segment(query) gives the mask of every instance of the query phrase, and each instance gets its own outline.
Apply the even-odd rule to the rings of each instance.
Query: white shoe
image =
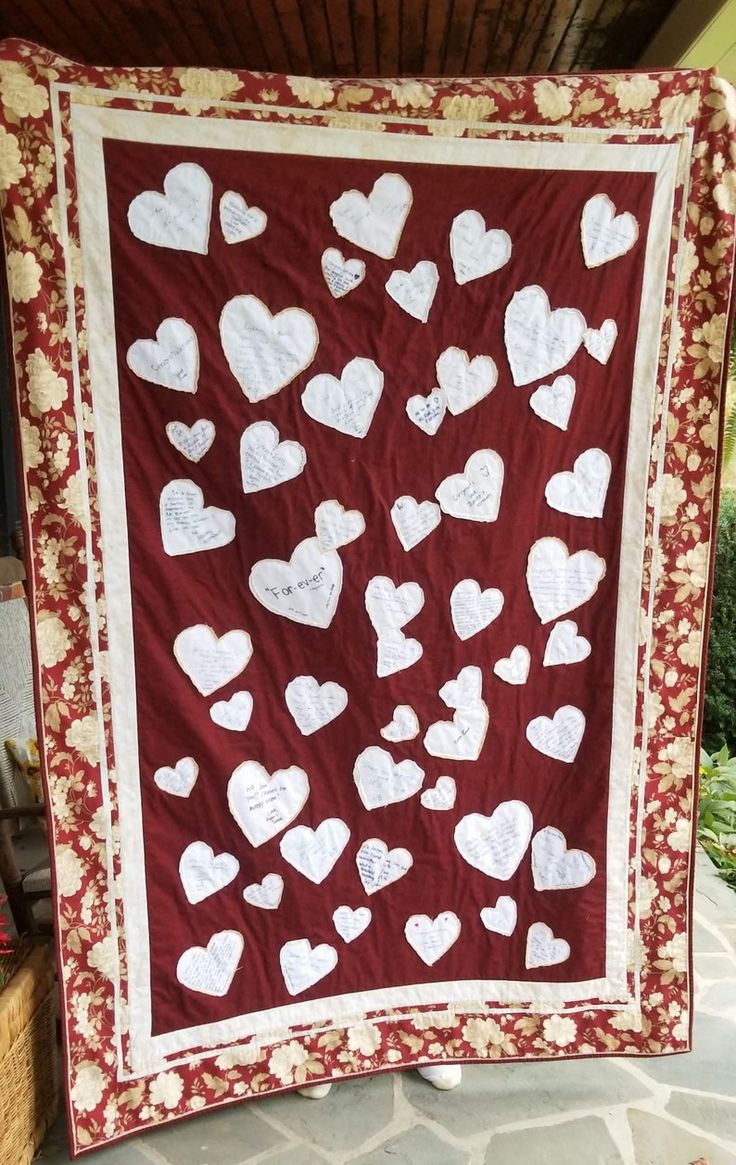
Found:
[[[307,1098],[317,1100],[326,1097],[329,1093],[332,1087],[332,1083],[325,1083],[323,1084],[304,1087],[296,1090],[299,1094]]]
[[[461,1083],[462,1075],[462,1067],[458,1065],[439,1065],[437,1066],[417,1067],[418,1074],[439,1090],[451,1090],[455,1088]]]

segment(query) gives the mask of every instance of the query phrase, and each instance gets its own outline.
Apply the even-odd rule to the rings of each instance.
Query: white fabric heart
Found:
[[[232,774],[228,784],[227,796],[230,812],[251,845],[258,847],[276,835],[296,818],[306,803],[310,792],[309,780],[305,771],[296,766],[275,771],[272,776],[260,763],[249,760],[238,766]]]
[[[440,524],[442,517],[439,505],[429,501],[418,503],[414,497],[405,495],[396,500],[390,511],[390,516],[398,537],[405,551],[409,551],[421,542]]]
[[[529,399],[530,406],[537,416],[565,432],[567,429],[577,388],[574,380],[569,374],[556,377],[551,385],[542,385],[534,391]]]
[[[564,620],[555,624],[551,630],[546,644],[543,662],[543,666],[570,665],[581,661],[589,656],[591,652],[591,644],[585,637],[579,636],[577,624],[571,620]]]
[[[394,709],[391,721],[380,729],[380,735],[387,741],[396,743],[414,739],[418,734],[420,730],[419,720],[413,708],[408,705],[397,705]]]
[[[606,572],[606,561],[591,550],[582,550],[570,555],[566,545],[560,539],[549,537],[540,539],[531,547],[527,564],[527,584],[534,607],[542,623],[546,624],[587,602],[595,593]]]
[[[601,364],[605,365],[610,357],[617,338],[618,331],[616,323],[613,319],[607,318],[599,329],[588,328],[585,332],[583,338],[583,344],[588,354]]]
[[[345,689],[336,682],[330,681],[320,684],[314,676],[302,675],[290,681],[285,690],[285,698],[287,706],[300,732],[307,737],[322,728],[339,716],[347,706],[348,695]]]
[[[611,473],[611,462],[608,454],[598,448],[591,448],[580,454],[575,460],[572,471],[564,471],[553,475],[546,484],[545,497],[549,506],[561,512],[581,517],[596,518],[602,517]]]
[[[477,760],[484,744],[489,722],[489,713],[486,705],[481,701],[474,707],[455,710],[452,721],[439,721],[430,725],[424,737],[424,747],[430,755],[446,759],[459,761],[463,760],[472,761]]]
[[[365,263],[358,259],[352,259],[346,260],[341,252],[335,248],[327,248],[323,253],[321,259],[321,267],[323,276],[331,295],[336,299],[342,298],[362,283],[365,277],[366,271]]]
[[[489,522],[497,520],[504,478],[504,462],[497,453],[489,449],[481,449],[472,454],[467,460],[463,473],[448,476],[442,481],[435,492],[435,496],[446,514],[462,519],[479,522]]]
[[[489,394],[496,385],[498,378],[497,366],[491,357],[486,355],[477,355],[471,360],[467,352],[457,347],[449,347],[441,353],[436,363],[436,370],[439,386],[446,393],[447,406],[451,414],[459,415],[472,407]]]
[[[283,878],[278,873],[267,873],[261,882],[248,885],[243,892],[243,897],[245,901],[257,908],[273,910],[277,909],[283,896],[284,882]]]
[[[337,234],[360,247],[385,259],[392,259],[396,253],[403,228],[412,203],[412,191],[408,182],[400,175],[386,172],[377,179],[367,197],[355,189],[343,193],[330,207],[330,217]]]
[[[522,645],[516,645],[512,650],[509,656],[498,660],[494,665],[493,671],[500,679],[512,685],[522,685],[526,683],[529,674],[531,658],[528,649]]]
[[[339,379],[331,374],[318,374],[309,380],[301,397],[302,406],[307,414],[314,420],[349,436],[362,439],[367,435],[383,390],[384,376],[380,368],[370,359],[356,357],[346,364]]]
[[[163,320],[156,330],[156,339],[138,339],[127,349],[126,362],[135,375],[154,384],[170,389],[191,394],[196,393],[199,373],[199,351],[196,331],[184,320],[173,316]]]
[[[238,966],[245,942],[240,932],[225,930],[215,933],[210,939],[206,948],[197,946],[190,948],[183,953],[177,962],[176,975],[178,981],[191,990],[214,997],[221,997],[227,994]]]
[[[437,432],[445,416],[447,406],[447,402],[444,390],[435,387],[427,396],[417,395],[410,397],[406,404],[406,411],[410,420],[427,435],[434,436]]]
[[[462,668],[455,679],[446,682],[439,691],[440,697],[447,706],[453,709],[471,709],[477,706],[481,700],[482,694],[482,671],[478,666],[468,665]]]
[[[562,705],[551,717],[539,716],[530,721],[526,729],[526,735],[529,742],[535,749],[545,755],[566,763],[574,763],[586,726],[586,720],[582,710],[570,705]]]
[[[383,630],[378,632],[377,647],[377,674],[380,679],[408,668],[418,661],[423,653],[423,646],[416,638],[406,637],[400,630]]]
[[[380,747],[370,746],[362,751],[356,759],[353,772],[355,783],[364,806],[370,810],[379,808],[405,800],[416,794],[421,787],[425,776],[424,770],[412,760],[406,759],[400,762],[395,762],[389,753]]]
[[[495,588],[481,589],[479,583],[473,579],[463,579],[455,585],[450,597],[450,607],[453,626],[458,637],[465,642],[490,625],[500,615],[504,602],[504,597],[501,591]]]
[[[243,491],[247,494],[274,487],[298,476],[304,469],[306,462],[306,453],[303,446],[297,441],[281,441],[279,430],[268,421],[259,421],[248,426],[241,436],[240,449],[240,460]]]
[[[439,777],[434,787],[428,788],[421,793],[420,802],[425,809],[436,811],[445,811],[454,808],[457,792],[456,783],[452,777],[444,775]]]
[[[404,877],[413,864],[413,858],[410,852],[403,848],[390,849],[384,841],[378,838],[370,838],[361,844],[356,856],[356,864],[361,882],[367,894],[371,895]]]
[[[266,559],[256,562],[250,571],[249,586],[256,599],[271,612],[301,624],[324,628],[329,627],[336,612],[342,586],[343,574],[342,561],[336,551],[323,550],[317,538],[307,538],[296,546],[289,561]]]
[[[203,418],[198,420],[190,427],[179,421],[169,422],[166,426],[167,437],[172,446],[190,461],[197,463],[201,460],[211,447],[215,438],[216,432],[214,423],[207,419]]]
[[[196,163],[185,162],[174,166],[164,177],[162,194],[157,191],[145,191],[134,198],[130,203],[127,216],[130,229],[135,238],[154,245],[207,255],[212,204],[212,182],[205,170]]]
[[[338,958],[336,950],[328,944],[323,943],[313,948],[307,939],[296,939],[288,942],[282,946],[280,953],[280,964],[285,984],[289,993],[293,996],[300,994],[314,985],[331,972],[337,964]]]
[[[316,538],[323,550],[334,550],[349,544],[365,532],[365,521],[361,512],[357,510],[346,511],[342,505],[334,499],[321,502],[314,512]]]
[[[397,587],[390,578],[383,576],[373,576],[366,585],[365,596],[365,604],[371,624],[379,635],[388,630],[400,630],[420,612],[424,605],[424,593],[420,585],[414,582],[406,582]]]
[[[551,928],[542,922],[535,922],[529,928],[527,934],[525,965],[527,969],[533,969],[539,967],[556,965],[567,960],[570,954],[570,946],[566,940],[555,937]]]
[[[483,924],[486,929],[507,937],[514,933],[517,920],[517,905],[513,897],[503,895],[498,898],[494,907],[486,907],[481,910],[480,917]]]
[[[351,943],[361,935],[371,923],[372,913],[368,907],[360,907],[353,909],[346,905],[341,905],[333,912],[332,919],[335,929],[344,942]]]
[[[211,847],[202,841],[195,841],[186,847],[179,860],[179,875],[186,897],[191,904],[197,904],[225,887],[237,876],[240,867],[238,861],[232,854],[224,852],[216,855]]]
[[[539,831],[532,840],[532,870],[535,889],[542,891],[578,888],[587,885],[596,876],[596,863],[590,854],[580,849],[568,849],[565,835],[559,830],[553,827],[548,827]]]
[[[633,214],[626,212],[616,215],[616,206],[606,193],[599,193],[586,201],[581,218],[581,236],[584,261],[588,268],[597,267],[623,255],[632,249],[638,238],[639,230],[637,221]]]
[[[215,724],[231,731],[241,732],[246,730],[251,719],[253,707],[253,698],[250,692],[244,691],[237,691],[229,700],[216,702],[210,709],[210,717]]]
[[[198,624],[186,628],[176,636],[173,649],[174,655],[179,665],[202,695],[208,696],[240,674],[248,664],[252,656],[252,642],[249,633],[239,629],[231,630],[218,638],[212,627],[202,624]]]
[[[517,870],[528,848],[533,828],[533,819],[529,806],[518,800],[510,800],[499,804],[490,816],[474,813],[464,816],[454,830],[454,840],[460,854],[466,862],[490,877],[505,881],[509,880]]]
[[[397,270],[390,275],[385,285],[386,290],[391,298],[408,314],[423,323],[427,322],[439,283],[439,273],[436,264],[430,261],[419,261],[411,271]]]
[[[329,818],[324,820],[314,829],[307,826],[298,826],[288,831],[281,840],[279,849],[284,859],[305,877],[316,884],[321,884],[330,873],[343,852],[350,838],[350,831],[345,823],[339,818]]]
[[[249,206],[241,194],[232,190],[228,190],[222,195],[219,205],[220,226],[225,242],[229,244],[235,244],[253,239],[265,231],[267,224],[267,214],[259,208],[254,206]]]
[[[412,915],[406,922],[404,933],[409,944],[426,965],[432,966],[452,947],[459,937],[461,929],[460,921],[454,912],[447,911],[439,914],[434,918],[424,915]]]
[[[254,404],[273,395],[290,383],[312,363],[319,343],[319,333],[313,317],[303,309],[295,307],[287,308],[273,315],[262,301],[253,295],[241,295],[230,299],[222,310],[219,327],[222,348],[231,371],[246,396]]]
[[[154,781],[158,788],[171,795],[182,797],[188,797],[196,784],[199,772],[199,766],[193,757],[185,757],[178,760],[174,766],[163,766],[157,769],[154,774]]]
[[[485,218],[478,212],[468,208],[454,218],[450,233],[450,250],[456,282],[461,285],[490,274],[504,266],[511,258],[512,246],[510,237],[506,231],[499,229],[486,229]]]
[[[532,284],[516,292],[507,307],[505,315],[505,344],[514,384],[521,386],[543,378],[567,365],[579,348],[587,325],[582,313],[573,308],[559,308],[551,312],[547,295],[541,287]]]
[[[203,491],[192,481],[187,479],[176,479],[163,487],[160,497],[160,523],[163,547],[168,555],[173,556],[217,549],[230,543],[235,537],[235,517],[231,511],[211,506],[205,508]]]

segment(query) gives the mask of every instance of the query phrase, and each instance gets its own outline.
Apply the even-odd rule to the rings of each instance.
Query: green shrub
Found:
[[[699,809],[698,814],[698,838],[725,881],[736,891],[736,757],[730,757],[728,748],[724,746],[717,754],[710,756],[701,750]]]
[[[718,541],[715,568],[703,730],[703,747],[710,754],[716,753],[725,743],[731,752],[736,752],[736,491],[725,491],[722,495],[718,526]]]

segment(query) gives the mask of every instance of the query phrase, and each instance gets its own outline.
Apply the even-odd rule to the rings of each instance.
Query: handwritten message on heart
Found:
[[[220,224],[224,240],[229,244],[234,244],[250,240],[263,233],[267,225],[267,216],[264,211],[257,207],[248,205],[241,194],[232,190],[228,190],[222,195],[219,205]]]
[[[427,396],[415,395],[409,398],[406,403],[406,410],[409,420],[429,436],[435,436],[445,416],[447,405],[447,399],[443,389],[435,388]]]
[[[530,669],[531,657],[528,649],[522,645],[516,645],[512,650],[509,656],[499,659],[494,665],[493,672],[505,682],[512,685],[522,685],[526,683]]]
[[[390,511],[390,516],[399,539],[405,551],[409,551],[425,539],[441,522],[442,516],[439,505],[429,501],[418,503],[414,497],[404,495],[396,500]]]
[[[424,808],[434,811],[447,811],[453,808],[455,804],[457,793],[456,783],[452,777],[444,775],[438,778],[435,786],[425,789],[420,796],[420,802]]]
[[[264,303],[251,294],[233,297],[223,308],[220,319],[220,335],[222,347],[230,369],[248,399],[255,403],[274,395],[291,382],[312,363],[319,343],[319,335],[316,323],[309,313],[298,307],[286,308],[273,316]]]
[[[335,248],[327,248],[323,253],[321,259],[321,268],[323,276],[331,295],[336,299],[342,298],[361,284],[365,277],[366,271],[365,263],[358,259],[352,259],[346,260],[341,252]]]
[[[135,237],[151,245],[170,248],[207,255],[212,204],[212,182],[205,170],[195,163],[185,162],[172,167],[164,177],[163,194],[157,191],[146,191],[138,195],[131,201],[127,216],[130,229]]]
[[[587,328],[583,336],[583,344],[588,354],[601,364],[605,365],[610,357],[617,338],[618,330],[615,320],[608,318],[603,323],[599,329]]]
[[[199,351],[196,331],[184,320],[173,316],[163,320],[156,330],[156,339],[138,339],[127,349],[126,360],[129,368],[140,378],[169,389],[192,394],[197,391],[199,371]]]
[[[160,497],[160,523],[163,548],[168,555],[175,556],[217,549],[230,543],[235,537],[235,518],[231,511],[211,506],[205,508],[203,491],[192,481],[187,479],[178,479],[170,482],[162,489]]]
[[[209,713],[212,721],[219,726],[231,731],[240,732],[245,731],[251,719],[253,708],[253,698],[250,692],[244,691],[238,691],[232,695],[230,699],[216,702],[210,709]]]
[[[289,993],[293,996],[300,994],[321,980],[337,966],[338,958],[336,950],[328,944],[323,943],[313,948],[308,939],[296,939],[284,944],[280,952],[280,964],[285,984]]]
[[[408,799],[418,792],[422,785],[425,774],[423,769],[413,761],[408,759],[396,763],[388,752],[380,747],[370,746],[362,751],[356,759],[353,772],[355,783],[364,806],[370,810],[379,808]]]
[[[477,355],[471,360],[466,350],[455,347],[450,347],[443,351],[436,362],[436,369],[439,386],[445,393],[448,408],[451,414],[459,415],[475,405],[492,391],[498,380],[497,366],[491,357],[486,355]]]
[[[456,216],[453,221],[450,233],[450,250],[456,282],[461,285],[490,274],[506,265],[511,257],[512,249],[511,239],[506,231],[498,229],[486,230],[485,218],[477,211],[468,209]]]
[[[564,542],[556,538],[541,538],[530,549],[527,565],[527,584],[534,607],[543,625],[587,602],[595,593],[606,572],[606,561],[591,550],[583,550],[570,554]]]
[[[343,581],[343,570],[340,556],[334,551],[323,550],[317,538],[309,538],[298,544],[288,561],[273,559],[261,560],[254,565],[249,576],[249,587],[260,603],[273,613],[301,624],[324,628],[329,627],[336,612]]]
[[[552,717],[540,716],[531,720],[526,729],[526,735],[529,742],[536,750],[552,758],[571,764],[576,757],[586,726],[586,719],[581,710],[571,705],[564,705],[555,711]]]
[[[638,238],[639,230],[637,221],[633,214],[626,212],[617,215],[615,205],[607,194],[599,193],[588,200],[585,204],[581,218],[581,237],[584,260],[587,268],[594,268],[622,256],[632,249]]]
[[[231,775],[227,791],[228,806],[232,815],[247,839],[254,846],[260,846],[280,832],[295,819],[305,805],[310,792],[309,780],[305,771],[297,766],[275,771],[272,775],[259,763],[249,760],[238,766]]]
[[[412,193],[410,185],[400,174],[386,173],[377,178],[368,197],[355,189],[343,193],[330,207],[330,217],[337,234],[359,247],[385,259],[391,259],[395,256],[406,219],[412,204]]]
[[[513,898],[503,894],[497,900],[495,906],[483,908],[480,913],[481,920],[485,928],[490,931],[508,937],[514,932],[517,921],[517,904]]]
[[[413,708],[408,705],[397,705],[394,709],[391,721],[380,730],[380,734],[385,740],[395,743],[413,739],[418,735],[420,727],[418,718]]]
[[[333,912],[332,919],[335,929],[344,942],[351,943],[363,933],[371,923],[372,913],[368,907],[360,907],[353,909],[346,905],[341,905]]]
[[[301,874],[316,884],[321,884],[332,870],[345,848],[350,838],[350,832],[346,824],[339,818],[324,819],[315,829],[307,826],[299,826],[289,830],[281,839],[280,850],[283,858]]]
[[[210,626],[199,624],[187,628],[178,634],[174,642],[174,657],[201,694],[207,696],[223,686],[242,672],[252,657],[252,643],[249,633],[239,629],[231,630],[219,637]]]
[[[246,494],[271,488],[297,477],[304,469],[306,462],[306,453],[302,445],[295,441],[281,441],[279,430],[268,421],[260,421],[252,424],[243,432],[240,444],[240,459],[243,490]]]
[[[472,454],[467,460],[463,473],[451,475],[442,481],[434,493],[443,512],[454,517],[470,521],[483,522],[495,521],[498,516],[504,477],[504,463],[497,453],[489,449],[481,449]]]
[[[576,622],[569,620],[563,620],[553,626],[547,641],[542,665],[546,667],[562,665],[570,665],[583,660],[591,654],[591,645],[588,639],[578,634],[578,628]]]
[[[473,761],[479,758],[485,739],[489,722],[489,713],[486,705],[481,701],[476,706],[455,711],[452,721],[438,721],[430,725],[424,737],[424,747],[431,755],[445,759]]]
[[[191,990],[214,997],[222,997],[227,994],[239,964],[245,942],[239,932],[231,930],[224,930],[213,934],[206,947],[195,946],[183,952],[177,963],[176,974],[178,981]]]
[[[574,379],[568,375],[563,375],[556,378],[551,385],[542,385],[533,392],[529,400],[530,407],[540,419],[544,420],[565,432],[569,423],[576,392],[576,385]]]
[[[540,286],[532,285],[515,292],[505,312],[505,341],[508,359],[515,386],[522,386],[544,377],[568,364],[581,345],[587,324],[581,312],[573,308],[550,309],[548,296]]]
[[[423,653],[423,646],[417,639],[405,636],[400,630],[380,630],[377,641],[377,659],[376,666],[378,678],[382,678],[407,669],[418,661]]]
[[[413,857],[409,851],[400,847],[390,849],[382,839],[370,838],[361,844],[356,857],[356,864],[361,882],[367,894],[371,895],[404,877],[413,866]]]
[[[215,424],[207,419],[203,418],[194,422],[191,427],[179,421],[169,422],[166,426],[166,434],[171,445],[190,461],[198,463],[211,447],[216,435]]]
[[[454,709],[470,709],[477,706],[481,700],[482,692],[482,672],[480,668],[474,665],[467,665],[460,671],[455,679],[446,682],[439,690],[440,697],[447,706]]]
[[[505,881],[509,880],[517,870],[527,851],[533,830],[533,818],[529,808],[523,801],[511,800],[499,804],[489,816],[475,813],[464,816],[455,828],[454,835],[455,845],[465,861],[488,876]]]
[[[453,626],[458,637],[465,642],[490,625],[498,616],[503,608],[504,597],[501,591],[495,588],[481,589],[480,584],[475,579],[463,579],[454,587],[450,597],[450,607]]]
[[[596,876],[596,863],[590,854],[580,849],[568,849],[565,836],[559,829],[548,827],[539,831],[532,840],[532,870],[535,888],[539,890],[559,890],[579,888],[588,884]]]
[[[361,439],[367,435],[383,390],[384,374],[373,360],[357,357],[346,365],[339,379],[331,374],[320,374],[310,379],[301,397],[304,410],[314,420],[346,435]]]
[[[602,449],[592,448],[583,452],[575,459],[573,470],[554,474],[549,480],[545,488],[545,497],[549,505],[558,511],[581,517],[600,518],[603,514],[611,471],[611,462],[609,457]]]
[[[424,593],[419,583],[409,582],[396,586],[391,579],[385,576],[374,576],[367,584],[365,592],[365,605],[372,625],[379,635],[388,630],[400,630],[417,615],[424,605]]]
[[[288,684],[285,691],[286,704],[300,732],[306,736],[311,735],[331,722],[346,709],[348,701],[348,694],[342,686],[330,680],[320,685],[315,676],[298,676]]]
[[[527,937],[525,957],[525,965],[527,969],[555,965],[568,960],[570,953],[570,946],[566,940],[555,937],[551,928],[542,922],[536,922],[530,926],[527,932]]]
[[[154,771],[154,781],[158,788],[171,795],[181,797],[188,797],[196,784],[200,768],[194,758],[188,756],[178,760],[174,766],[163,766]]]
[[[180,879],[187,899],[192,904],[198,903],[227,886],[239,873],[239,862],[233,855],[225,852],[215,855],[212,847],[201,841],[195,841],[186,847],[180,859],[179,866]]]
[[[445,911],[432,918],[426,915],[413,915],[407,920],[404,933],[409,944],[426,965],[433,966],[452,947],[459,937],[461,929],[461,922],[453,911]]]
[[[249,904],[261,909],[276,910],[281,903],[284,887],[284,881],[280,874],[269,873],[264,876],[261,882],[248,885],[243,892],[243,898]]]
[[[321,502],[314,512],[316,538],[323,550],[335,550],[349,544],[358,538],[365,530],[365,521],[361,512],[357,510],[346,511],[344,507],[334,499]]]
[[[436,264],[430,261],[419,261],[409,273],[409,271],[398,270],[391,273],[385,285],[387,293],[405,312],[421,322],[427,323],[439,282],[439,273]]]

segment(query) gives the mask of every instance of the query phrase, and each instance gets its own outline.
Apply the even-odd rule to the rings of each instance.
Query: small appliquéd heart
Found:
[[[350,242],[385,259],[391,259],[395,256],[406,219],[412,204],[412,191],[408,182],[400,175],[386,172],[376,180],[368,197],[355,189],[344,192],[330,207],[330,218],[337,233]]]
[[[369,430],[383,390],[384,378],[382,370],[370,359],[356,357],[346,364],[339,378],[327,373],[318,374],[309,380],[301,396],[302,405],[307,415],[316,421],[346,435],[359,439],[364,439]]]
[[[338,958],[336,950],[328,944],[322,943],[315,947],[306,939],[296,939],[283,944],[280,953],[280,964],[285,984],[290,995],[295,996],[309,989],[331,972],[337,964]]]
[[[587,325],[581,312],[573,308],[550,309],[548,297],[544,290],[535,284],[515,292],[507,307],[505,315],[505,340],[507,355],[515,386],[522,386],[543,378],[568,364],[580,347]]]
[[[283,858],[300,873],[315,884],[321,884],[331,872],[344,850],[350,838],[350,831],[343,820],[336,818],[324,819],[315,829],[307,826],[298,826],[289,830],[282,838],[279,847]]]
[[[432,966],[452,947],[459,937],[461,929],[460,920],[454,912],[448,911],[439,914],[434,918],[424,915],[412,915],[406,922],[404,932],[408,943],[426,965]]]
[[[365,278],[366,268],[364,261],[355,258],[346,260],[341,252],[335,248],[327,248],[323,253],[321,259],[321,267],[323,276],[331,295],[336,299],[342,298],[362,283]]]
[[[162,542],[165,553],[171,556],[207,551],[223,547],[234,540],[236,526],[235,517],[231,511],[211,506],[205,508],[203,491],[192,480],[178,479],[168,483],[162,488],[159,505]]]
[[[492,358],[486,355],[476,355],[471,361],[468,352],[457,347],[449,347],[442,352],[436,362],[436,370],[439,387],[445,391],[448,409],[452,415],[460,415],[484,399],[494,388],[498,379],[498,369]]]
[[[306,803],[310,792],[309,780],[305,771],[295,766],[269,773],[260,763],[250,760],[242,763],[233,771],[228,784],[227,795],[229,811],[252,846],[257,847],[274,837],[297,817]]]
[[[306,736],[311,735],[337,718],[347,707],[348,695],[345,689],[336,682],[330,681],[320,684],[312,675],[296,677],[288,684],[285,691],[286,704],[300,732]]]
[[[195,841],[186,847],[179,861],[179,875],[187,900],[192,904],[197,904],[225,887],[237,876],[240,867],[238,861],[232,854],[224,852],[216,855],[211,847],[202,841]]]
[[[564,705],[556,710],[552,717],[540,716],[531,720],[526,729],[526,735],[529,742],[536,750],[547,756],[565,763],[574,763],[586,726],[586,720],[582,710],[570,705]]]
[[[591,550],[584,549],[570,554],[565,543],[555,537],[544,537],[534,543],[530,550],[527,563],[527,584],[534,607],[542,623],[546,624],[589,601],[596,592],[606,573],[606,561]]]
[[[194,422],[191,427],[180,421],[169,422],[166,426],[167,437],[172,446],[190,461],[198,463],[210,449],[215,438],[216,432],[214,422],[203,418]]]
[[[372,913],[368,907],[360,907],[353,909],[346,905],[341,905],[333,912],[332,921],[339,936],[347,943],[351,943],[363,933],[371,923]]]
[[[405,495],[395,501],[390,512],[391,519],[402,547],[408,552],[420,543],[440,524],[442,517],[440,508],[436,503],[429,501],[418,503],[414,497]]]
[[[458,637],[465,642],[490,625],[500,615],[504,602],[504,597],[501,591],[495,588],[481,589],[479,583],[473,579],[463,579],[454,587],[450,597],[450,607],[453,626]]]
[[[396,763],[386,750],[375,746],[369,746],[358,755],[354,765],[353,776],[362,802],[366,809],[372,810],[403,801],[415,795],[421,788],[425,774],[423,769],[409,758]]]
[[[337,500],[331,499],[319,504],[314,513],[316,537],[323,550],[336,550],[354,541],[364,533],[366,527],[364,517],[359,510],[346,510]]]
[[[413,858],[410,852],[403,848],[390,849],[382,839],[370,838],[361,844],[356,856],[356,864],[361,882],[367,894],[371,895],[404,877],[413,866]]]
[[[542,385],[531,394],[529,402],[531,408],[539,418],[564,431],[567,429],[575,397],[576,387],[574,379],[568,375],[563,375],[555,378],[551,385]]]
[[[274,395],[290,383],[312,363],[319,343],[319,335],[316,323],[309,313],[298,307],[286,308],[273,315],[262,301],[253,295],[239,295],[229,300],[223,308],[219,322],[221,344],[231,372],[252,404]]]
[[[265,231],[268,222],[266,213],[258,207],[249,206],[241,194],[232,190],[228,190],[222,195],[219,205],[220,224],[224,240],[229,244],[234,244],[253,239]]]
[[[570,954],[570,945],[566,940],[555,937],[551,928],[542,922],[536,922],[531,925],[527,932],[525,959],[525,965],[527,969],[556,965],[567,960]]]
[[[564,620],[555,624],[551,630],[546,644],[543,662],[543,666],[547,667],[561,665],[570,665],[583,660],[591,654],[591,644],[585,637],[578,635],[578,626],[573,620]]]
[[[365,603],[369,618],[374,628],[379,635],[388,630],[400,630],[420,612],[424,605],[424,593],[419,583],[409,582],[396,586],[391,579],[385,576],[373,576],[366,585],[365,596]]]
[[[157,329],[155,339],[140,339],[131,344],[126,353],[126,362],[135,375],[154,384],[177,391],[193,394],[197,391],[199,368],[199,350],[196,332],[185,320],[174,317],[163,319]]]
[[[532,870],[535,889],[542,891],[580,888],[592,881],[596,874],[596,863],[590,854],[580,849],[568,849],[565,836],[559,829],[548,827],[539,831],[532,840]]]
[[[451,721],[439,721],[430,725],[425,734],[423,742],[425,748],[430,755],[445,759],[460,761],[475,761],[480,756],[489,724],[489,713],[486,705],[481,700],[475,706],[456,710]]]
[[[244,493],[251,493],[271,488],[293,479],[303,472],[306,462],[306,451],[298,441],[281,441],[279,430],[268,421],[258,421],[248,426],[241,436],[240,451],[241,479]]]
[[[485,219],[480,213],[472,209],[467,209],[454,218],[450,233],[450,250],[456,282],[461,285],[495,272],[505,265],[511,257],[512,245],[510,237],[506,231],[499,229],[486,229]]]
[[[466,862],[488,876],[500,880],[508,881],[517,870],[528,848],[533,829],[532,813],[526,804],[518,800],[510,800],[499,804],[489,816],[473,813],[463,817],[454,829],[454,841],[459,852]]]
[[[174,655],[179,665],[202,695],[208,696],[240,674],[250,661],[253,652],[251,637],[247,632],[236,628],[218,637],[211,626],[198,624],[186,628],[176,636],[173,649]]]
[[[504,462],[494,450],[482,449],[472,454],[467,461],[463,472],[446,477],[436,489],[435,495],[444,513],[460,519],[478,522],[492,522],[498,518],[504,475]]]
[[[266,559],[256,562],[250,571],[249,586],[256,599],[269,611],[300,624],[324,628],[329,627],[336,612],[343,581],[343,569],[339,554],[333,550],[324,550],[317,538],[313,537],[299,543],[288,560]]]
[[[154,781],[158,788],[171,795],[181,797],[188,797],[196,784],[199,772],[199,766],[193,757],[185,757],[178,760],[174,766],[163,766],[154,771]]]
[[[503,895],[498,898],[494,907],[485,907],[480,912],[480,918],[485,928],[490,931],[508,937],[514,932],[517,921],[517,903],[511,896]]]
[[[413,708],[408,705],[397,705],[394,709],[391,721],[380,730],[380,735],[387,741],[396,743],[414,739],[418,734],[420,730],[419,720]]]
[[[423,655],[423,646],[417,639],[405,636],[400,630],[384,630],[379,632],[377,642],[377,661],[376,666],[378,678],[383,678],[408,668],[417,662]]]
[[[251,719],[253,707],[253,698],[250,692],[244,691],[238,691],[231,696],[229,700],[218,701],[209,710],[210,717],[215,724],[231,731],[241,732],[246,730]]]
[[[275,910],[279,906],[283,896],[284,884],[283,878],[278,873],[267,873],[261,882],[248,885],[243,892],[243,898],[248,904],[261,909]]]
[[[446,682],[439,691],[440,697],[447,706],[453,709],[469,709],[478,705],[482,696],[482,671],[478,666],[468,665],[462,668],[455,679]]]
[[[455,781],[452,777],[444,775],[438,778],[435,786],[425,789],[420,796],[420,802],[425,809],[436,811],[446,811],[453,808],[456,800],[457,790]]]
[[[387,293],[406,313],[423,323],[427,322],[439,283],[439,273],[436,264],[430,261],[419,261],[411,271],[397,270],[390,275],[385,285]]]
[[[632,213],[626,211],[616,216],[616,207],[608,195],[600,192],[586,201],[581,218],[581,237],[584,260],[588,269],[600,266],[626,254],[636,243],[639,232],[638,222]]]
[[[240,933],[232,930],[223,930],[212,935],[206,947],[192,947],[185,951],[177,961],[176,976],[180,983],[191,990],[213,997],[222,997],[227,994],[239,964],[245,941]]]
[[[530,668],[531,657],[528,649],[522,645],[516,645],[512,650],[509,656],[498,660],[493,667],[494,674],[507,683],[513,685],[522,685],[526,683]]]
[[[446,395],[441,388],[434,388],[427,396],[417,395],[410,397],[406,403],[406,411],[410,420],[427,435],[434,436],[437,432],[445,416],[447,405]]]
[[[163,182],[163,192],[148,190],[136,196],[129,205],[127,218],[131,232],[137,238],[152,245],[207,255],[212,204],[212,182],[205,170],[196,163],[184,162],[175,166],[166,173]]]
[[[617,338],[618,331],[616,322],[610,318],[604,321],[600,328],[596,329],[588,328],[585,332],[583,338],[583,344],[589,355],[602,365],[606,364],[610,357]]]

